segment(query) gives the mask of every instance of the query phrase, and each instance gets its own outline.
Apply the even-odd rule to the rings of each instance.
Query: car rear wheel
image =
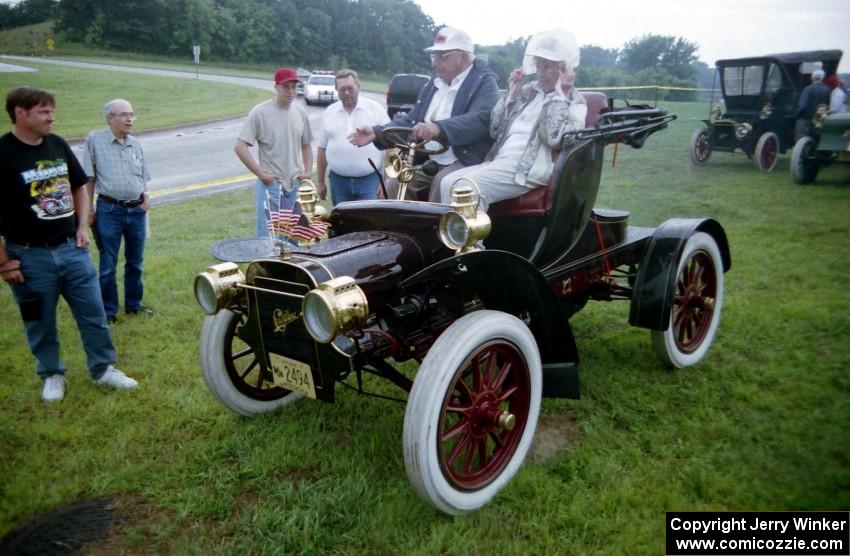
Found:
[[[779,143],[778,136],[772,132],[766,132],[760,136],[755,149],[755,161],[760,170],[767,172],[772,171],[776,164],[779,148]]]
[[[227,310],[223,310],[215,315],[206,317],[202,327],[200,342],[200,355],[203,378],[211,391],[223,404],[238,414],[249,416],[271,411],[303,397],[301,394],[276,386],[270,374],[264,371],[252,348],[241,340],[236,333],[238,326],[245,321],[245,315]]]
[[[691,158],[693,163],[699,165],[705,164],[708,160],[711,154],[711,146],[709,140],[709,131],[707,127],[703,127],[696,130],[691,139]]]
[[[651,336],[654,349],[661,362],[671,367],[682,368],[695,364],[703,358],[712,344],[720,319],[724,295],[724,284],[723,265],[719,249],[713,237],[703,232],[697,232],[688,239],[678,261],[669,326],[665,331],[651,330]]]
[[[791,171],[794,182],[799,185],[808,184],[815,180],[819,170],[819,161],[815,155],[815,147],[813,139],[805,135],[797,141],[792,151],[791,164]]]
[[[522,321],[506,313],[484,310],[461,317],[446,329],[430,349],[422,364],[412,387],[405,415],[403,439],[405,465],[410,482],[420,497],[446,514],[461,515],[484,506],[504,487],[518,471],[528,451],[537,425],[542,393],[542,365],[534,337]]]

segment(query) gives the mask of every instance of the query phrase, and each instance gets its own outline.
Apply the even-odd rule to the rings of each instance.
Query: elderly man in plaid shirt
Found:
[[[114,99],[105,104],[103,112],[109,127],[91,132],[86,139],[86,151],[83,166],[89,178],[88,186],[89,198],[94,199],[92,192],[98,193],[96,205],[91,212],[92,223],[100,253],[99,279],[104,308],[109,322],[116,323],[119,304],[116,277],[117,260],[122,238],[125,242],[124,305],[127,314],[153,314],[153,309],[142,304],[143,290],[142,270],[149,204],[146,185],[150,179],[140,141],[130,133],[136,118],[130,103],[123,99]]]

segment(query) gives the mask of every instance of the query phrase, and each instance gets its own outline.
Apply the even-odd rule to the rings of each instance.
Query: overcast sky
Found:
[[[683,37],[699,45],[698,57],[711,66],[718,59],[804,50],[827,49],[841,49],[844,53],[839,71],[850,73],[850,0],[654,0],[650,2],[630,0],[528,0],[497,2],[493,0],[412,0],[439,25],[451,25],[465,30],[476,44],[487,45],[499,44],[540,31],[558,27],[572,31],[580,45],[591,44],[607,48],[621,48],[626,41],[648,33]]]

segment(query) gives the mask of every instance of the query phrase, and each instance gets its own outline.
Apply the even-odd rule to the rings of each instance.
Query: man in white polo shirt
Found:
[[[360,82],[357,73],[349,68],[335,73],[335,87],[340,100],[330,105],[324,113],[322,120],[322,129],[319,136],[317,160],[318,186],[320,197],[325,198],[327,190],[326,181],[326,173],[330,170],[331,193],[333,205],[347,201],[376,199],[379,185],[379,176],[369,164],[369,158],[380,170],[383,162],[383,152],[370,144],[360,149],[349,142],[348,138],[358,127],[380,125],[390,122],[387,113],[381,105],[367,98],[359,98]]]

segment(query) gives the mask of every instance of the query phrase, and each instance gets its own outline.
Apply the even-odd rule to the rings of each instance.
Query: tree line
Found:
[[[337,69],[348,66],[367,73],[388,75],[401,72],[431,73],[429,59],[421,50],[431,44],[438,25],[411,0],[23,0],[14,5],[0,4],[0,27],[8,28],[52,19],[61,39],[95,48],[189,58],[192,45],[200,45],[204,61],[214,61],[296,65],[308,68]],[[695,88],[707,73],[710,81],[711,68],[696,59],[697,44],[680,37],[649,34],[629,40],[619,50],[583,45],[577,79],[578,86],[606,87],[648,85]],[[504,87],[510,72],[521,63],[527,36],[501,45],[477,47],[478,54],[486,57]],[[672,92],[668,98],[689,98],[691,94]]]

